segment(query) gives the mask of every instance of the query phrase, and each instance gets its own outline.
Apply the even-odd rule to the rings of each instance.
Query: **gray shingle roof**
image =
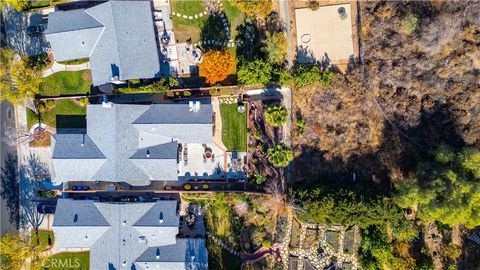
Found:
[[[52,226],[110,226],[110,224],[108,223],[92,201],[59,199],[57,203],[55,214],[55,218]]]
[[[156,269],[154,265],[164,262],[180,262],[190,266],[185,269],[208,269],[208,254],[205,248],[205,240],[198,238],[184,238],[182,239],[177,239],[176,244],[157,247],[149,247],[136,261],[139,266],[148,265],[150,269]]]
[[[177,206],[177,201],[159,201],[149,209],[133,226],[161,227],[167,226],[168,227],[172,226],[177,227],[179,226],[179,219],[176,214]],[[163,221],[160,223],[160,219]]]
[[[51,45],[57,61],[62,61],[89,57],[92,71],[93,85],[100,85],[111,82],[112,77],[117,76],[121,80],[160,77],[160,65],[157,44],[155,37],[150,1],[141,0],[129,1],[112,0],[84,10],[50,12],[48,28],[46,36]],[[88,29],[100,29],[95,31]]]
[[[54,12],[49,14],[48,21],[48,27],[44,34],[51,34],[79,30],[92,28],[103,27],[103,25],[89,14],[82,9],[65,11],[60,11]]]
[[[188,111],[188,104],[170,104],[138,105],[114,104],[110,109],[99,105],[88,105],[87,110],[87,132],[84,146],[82,148],[83,135],[58,134],[54,136],[52,163],[52,178],[54,182],[72,181],[100,181],[127,182],[138,185],[146,185],[151,180],[178,180],[177,147],[178,141],[188,143],[211,143],[213,138],[212,129],[213,124],[211,105],[203,105],[198,113]],[[160,124],[132,124],[142,116],[146,119],[145,114],[148,110],[157,114],[148,113],[148,121],[152,123],[159,122]],[[162,124],[166,119],[165,114],[169,114],[171,118],[181,123]],[[150,153],[147,158],[147,149]],[[160,120],[155,120],[156,115]],[[164,110],[158,107],[166,107]],[[72,162],[78,165],[73,166]]]
[[[177,201],[158,201],[154,203],[128,203],[124,204],[106,203],[96,203],[89,201],[84,201],[64,199],[59,199],[53,225],[56,240],[55,248],[75,248],[82,247],[90,249],[90,269],[129,269],[133,266],[138,265],[137,260],[141,259],[142,265],[150,259],[161,269],[171,269],[171,262],[176,262],[179,266],[190,265],[196,267],[201,265],[206,268],[174,268],[178,269],[207,269],[206,264],[207,253],[204,240],[198,239],[175,239],[178,232],[179,218],[176,213]],[[70,223],[71,217],[75,213],[83,213],[83,211],[89,211],[95,214],[84,220],[89,222],[79,223],[80,219],[75,223]],[[156,260],[156,254],[152,256],[151,250],[157,251],[161,251],[160,260]],[[82,224],[99,224],[97,219],[108,225],[102,227]],[[163,223],[159,222],[160,212],[163,217]]]

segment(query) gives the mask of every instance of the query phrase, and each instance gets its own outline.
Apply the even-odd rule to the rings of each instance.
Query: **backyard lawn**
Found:
[[[237,112],[238,106],[237,104],[220,104],[220,109],[222,121],[222,140],[225,145],[229,151],[237,151],[246,152],[246,132],[247,134],[246,125],[246,117],[248,109],[246,107],[245,112],[241,113]]]
[[[85,252],[69,252],[59,253],[52,256],[46,259],[42,264],[45,270],[63,270],[67,269],[72,270],[88,270],[90,265],[88,264],[90,263],[89,256],[89,251]],[[65,263],[67,266],[66,268]]]
[[[85,118],[86,112],[86,108],[78,105],[72,100],[65,99],[67,100],[60,100],[56,101],[55,107],[41,114],[41,119],[42,123],[46,124],[54,128],[86,128],[86,122]],[[38,119],[34,112],[28,109],[27,110],[27,121],[29,129],[34,124],[38,123]]]
[[[38,235],[40,246],[43,250],[44,249],[49,245],[49,240],[48,240],[50,237],[50,245],[53,245],[54,241],[54,235],[53,231],[39,230]],[[32,241],[36,241],[37,240],[36,237],[34,230],[32,230]]]
[[[80,71],[63,71],[55,73],[45,78],[40,85],[40,96],[57,96],[66,95],[85,94],[90,91],[90,85],[92,84],[90,70],[84,70]]]
[[[201,36],[207,36],[211,39],[215,39],[224,40],[224,35],[223,24],[218,16],[218,23],[211,23],[216,21],[209,15],[198,18],[188,19],[176,16],[172,16],[173,25],[176,39],[180,42],[184,42],[191,38],[193,43],[196,43],[201,40]],[[192,0],[188,1],[182,0],[171,0],[171,7],[173,12],[188,16],[194,16],[204,11],[205,6],[202,0]],[[234,39],[236,35],[236,29],[243,21],[244,16],[243,16],[242,12],[235,7],[227,0],[222,0],[223,6],[230,27],[231,39]],[[220,25],[221,31],[216,28]]]

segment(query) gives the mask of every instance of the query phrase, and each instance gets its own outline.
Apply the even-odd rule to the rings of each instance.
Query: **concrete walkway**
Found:
[[[48,69],[43,72],[43,77],[46,77],[53,74],[57,72],[64,71],[78,71],[83,70],[90,69],[90,63],[88,62],[80,64],[74,65],[67,65],[59,64],[58,62],[54,62],[52,66]]]

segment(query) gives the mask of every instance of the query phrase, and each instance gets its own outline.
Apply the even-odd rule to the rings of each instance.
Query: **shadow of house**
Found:
[[[84,133],[86,129],[86,116],[84,115],[56,115],[56,121],[57,133]]]
[[[200,39],[202,43],[202,47],[205,52],[212,49],[225,49],[230,39],[230,35],[224,29],[230,29],[230,23],[227,18],[224,12],[222,12],[209,15],[201,28]]]

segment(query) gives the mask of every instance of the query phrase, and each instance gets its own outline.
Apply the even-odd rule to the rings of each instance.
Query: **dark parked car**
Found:
[[[47,25],[45,24],[37,24],[39,25],[34,25],[27,27],[27,34],[30,35],[37,35],[42,33],[47,29]]]
[[[72,190],[75,191],[84,191],[89,190],[89,186],[79,185],[81,186],[72,186]]]
[[[42,214],[54,214],[55,212],[56,206],[53,204],[43,203],[39,203],[37,206],[37,211]]]

